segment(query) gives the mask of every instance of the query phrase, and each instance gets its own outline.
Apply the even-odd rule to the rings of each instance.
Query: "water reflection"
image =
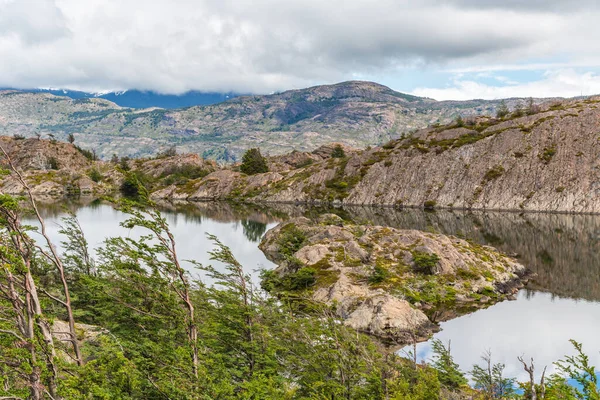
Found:
[[[509,375],[525,378],[516,356],[535,357],[539,372],[545,364],[551,370],[552,362],[572,352],[568,339],[582,341],[593,363],[600,365],[596,334],[600,328],[600,216],[552,214],[522,214],[506,212],[465,212],[380,209],[357,207],[331,210],[290,205],[250,206],[217,203],[169,204],[160,204],[174,232],[182,258],[209,263],[207,252],[213,247],[206,239],[205,232],[213,233],[231,248],[234,254],[251,272],[261,267],[274,267],[256,246],[264,232],[287,218],[302,215],[311,217],[323,212],[334,212],[345,218],[364,223],[437,232],[465,237],[480,243],[493,245],[505,252],[516,256],[537,275],[518,296],[516,301],[505,302],[441,324],[442,330],[435,337],[452,342],[453,353],[462,370],[469,370],[484,350],[491,349],[495,362],[505,362]],[[117,226],[126,217],[104,202],[87,201],[82,207],[76,203],[49,204],[44,207],[44,214],[49,220],[52,235],[57,235],[59,221],[65,207],[76,213],[92,247],[96,247],[108,236],[136,234]],[[430,343],[422,343],[417,346],[420,359],[430,359]]]
[[[224,213],[219,213],[214,208],[193,207],[184,209],[164,208],[163,213],[175,237],[181,260],[195,260],[205,264],[211,264],[218,268],[220,264],[209,259],[208,252],[214,247],[206,237],[207,233],[213,234],[232,249],[234,256],[244,264],[248,272],[256,278],[258,269],[270,268],[274,266],[257,247],[257,243],[261,238],[265,231],[275,226],[279,220],[265,213],[259,215],[248,209],[241,213],[246,219],[235,218],[230,208]],[[101,246],[106,238],[115,236],[136,237],[145,232],[141,230],[128,230],[118,225],[128,217],[105,202],[91,202],[83,206],[76,204],[43,204],[40,209],[47,222],[48,231],[57,245],[64,239],[59,233],[61,220],[69,211],[75,214],[78,218],[91,249]],[[198,271],[189,263],[184,263],[191,272],[199,277]],[[32,219],[25,222],[35,225]]]

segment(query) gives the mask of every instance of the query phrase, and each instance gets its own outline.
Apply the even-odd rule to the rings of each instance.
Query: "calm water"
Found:
[[[600,355],[596,337],[600,329],[600,216],[502,213],[498,212],[457,212],[439,211],[431,214],[418,210],[405,210],[353,208],[335,212],[358,221],[401,228],[412,228],[462,236],[484,244],[491,244],[516,257],[538,275],[520,292],[516,301],[507,301],[441,324],[442,331],[434,336],[446,342],[450,340],[453,354],[463,370],[470,370],[485,350],[491,350],[494,361],[505,363],[508,375],[526,379],[516,356],[534,357],[540,373],[545,364],[552,371],[552,362],[572,353],[569,338],[582,342],[594,365],[600,366]],[[230,247],[234,254],[255,278],[259,268],[274,268],[257,247],[263,233],[281,221],[292,216],[315,213],[320,211],[291,206],[261,207],[234,207],[224,204],[202,203],[177,207],[167,205],[163,210],[174,233],[182,259],[193,259],[209,264],[207,253],[213,246],[206,238],[206,233],[214,234]],[[65,204],[69,209],[77,214],[91,247],[99,246],[106,237],[118,235],[138,235],[118,226],[126,217],[106,204],[92,202],[87,204]],[[58,238],[58,224],[64,213],[64,204],[44,206],[44,213],[54,236]],[[431,356],[430,343],[418,344],[418,358],[428,360]]]

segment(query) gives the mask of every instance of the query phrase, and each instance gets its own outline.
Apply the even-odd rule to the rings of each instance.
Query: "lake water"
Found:
[[[363,208],[349,208],[335,212],[358,221],[401,228],[409,228],[462,236],[483,244],[490,244],[516,257],[537,274],[524,289],[520,291],[515,301],[507,301],[440,324],[442,329],[435,337],[445,342],[451,341],[451,348],[456,360],[464,371],[470,370],[484,351],[490,350],[494,361],[506,364],[506,374],[522,379],[526,377],[517,360],[517,356],[534,357],[539,374],[546,364],[550,373],[553,369],[551,363],[573,352],[568,339],[580,340],[594,365],[600,366],[600,355],[596,337],[600,329],[600,216],[531,213],[527,214],[492,212],[464,212],[379,209]],[[274,267],[257,247],[264,232],[289,217],[316,213],[322,210],[284,205],[269,207],[230,206],[226,204],[198,203],[177,206],[164,205],[163,211],[175,235],[181,258],[210,263],[207,252],[213,248],[205,233],[214,234],[230,247],[237,258],[256,279],[258,269]],[[119,226],[126,216],[107,204],[94,202],[46,205],[42,208],[53,236],[59,240],[58,225],[66,207],[76,214],[92,247],[98,247],[107,236],[138,235]],[[430,342],[418,344],[418,358],[426,360],[432,356]]]

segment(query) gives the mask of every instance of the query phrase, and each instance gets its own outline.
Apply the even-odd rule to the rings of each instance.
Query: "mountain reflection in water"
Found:
[[[432,212],[410,209],[351,207],[332,209],[287,205],[252,206],[221,203],[165,203],[160,205],[175,235],[182,259],[195,259],[203,263],[210,263],[207,252],[213,248],[204,233],[212,233],[221,239],[257,280],[257,268],[274,268],[257,247],[265,231],[288,218],[301,215],[314,216],[324,212],[333,212],[359,223],[367,223],[405,229],[415,229],[460,236],[482,244],[488,244],[516,257],[536,274],[515,301],[506,301],[441,324],[442,331],[434,336],[452,344],[452,353],[463,370],[470,370],[484,350],[490,349],[495,362],[505,362],[507,375],[526,379],[516,356],[535,357],[538,373],[547,365],[552,372],[552,363],[573,351],[568,339],[580,340],[595,365],[600,366],[596,335],[600,328],[600,216],[533,213],[440,211]],[[84,203],[44,204],[43,210],[50,223],[51,233],[59,242],[57,225],[66,208],[76,213],[92,247],[99,245],[107,236],[140,234],[118,227],[126,217],[106,203],[90,201]],[[418,344],[419,359],[431,359],[431,342]]]

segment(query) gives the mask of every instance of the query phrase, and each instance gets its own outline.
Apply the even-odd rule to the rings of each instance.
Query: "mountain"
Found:
[[[63,141],[71,133],[81,147],[95,150],[102,158],[110,158],[113,154],[137,157],[151,155],[175,145],[180,152],[198,153],[204,157],[224,161],[236,161],[247,148],[259,147],[266,153],[274,155],[294,151],[309,151],[328,143],[337,142],[359,148],[381,144],[415,130],[431,125],[450,122],[458,116],[466,117],[494,114],[499,101],[474,100],[470,101],[438,101],[400,93],[376,83],[352,81],[268,95],[240,96],[222,103],[169,110],[163,109],[135,109],[122,107],[113,102],[98,97],[73,99],[48,93],[8,90],[0,92],[0,134],[31,136],[36,134],[51,135]],[[508,99],[507,104],[511,107],[522,101],[518,99]]]
[[[19,91],[34,93],[47,93],[59,96],[64,96],[73,99],[100,98],[108,100],[122,107],[137,108],[150,108],[154,107],[168,109],[182,108],[199,105],[207,105],[214,104],[226,101],[240,95],[232,92],[227,93],[191,91],[178,95],[161,94],[153,91],[130,90],[98,93],[94,93],[62,89],[29,89]],[[16,89],[0,89],[1,90],[18,90]]]

